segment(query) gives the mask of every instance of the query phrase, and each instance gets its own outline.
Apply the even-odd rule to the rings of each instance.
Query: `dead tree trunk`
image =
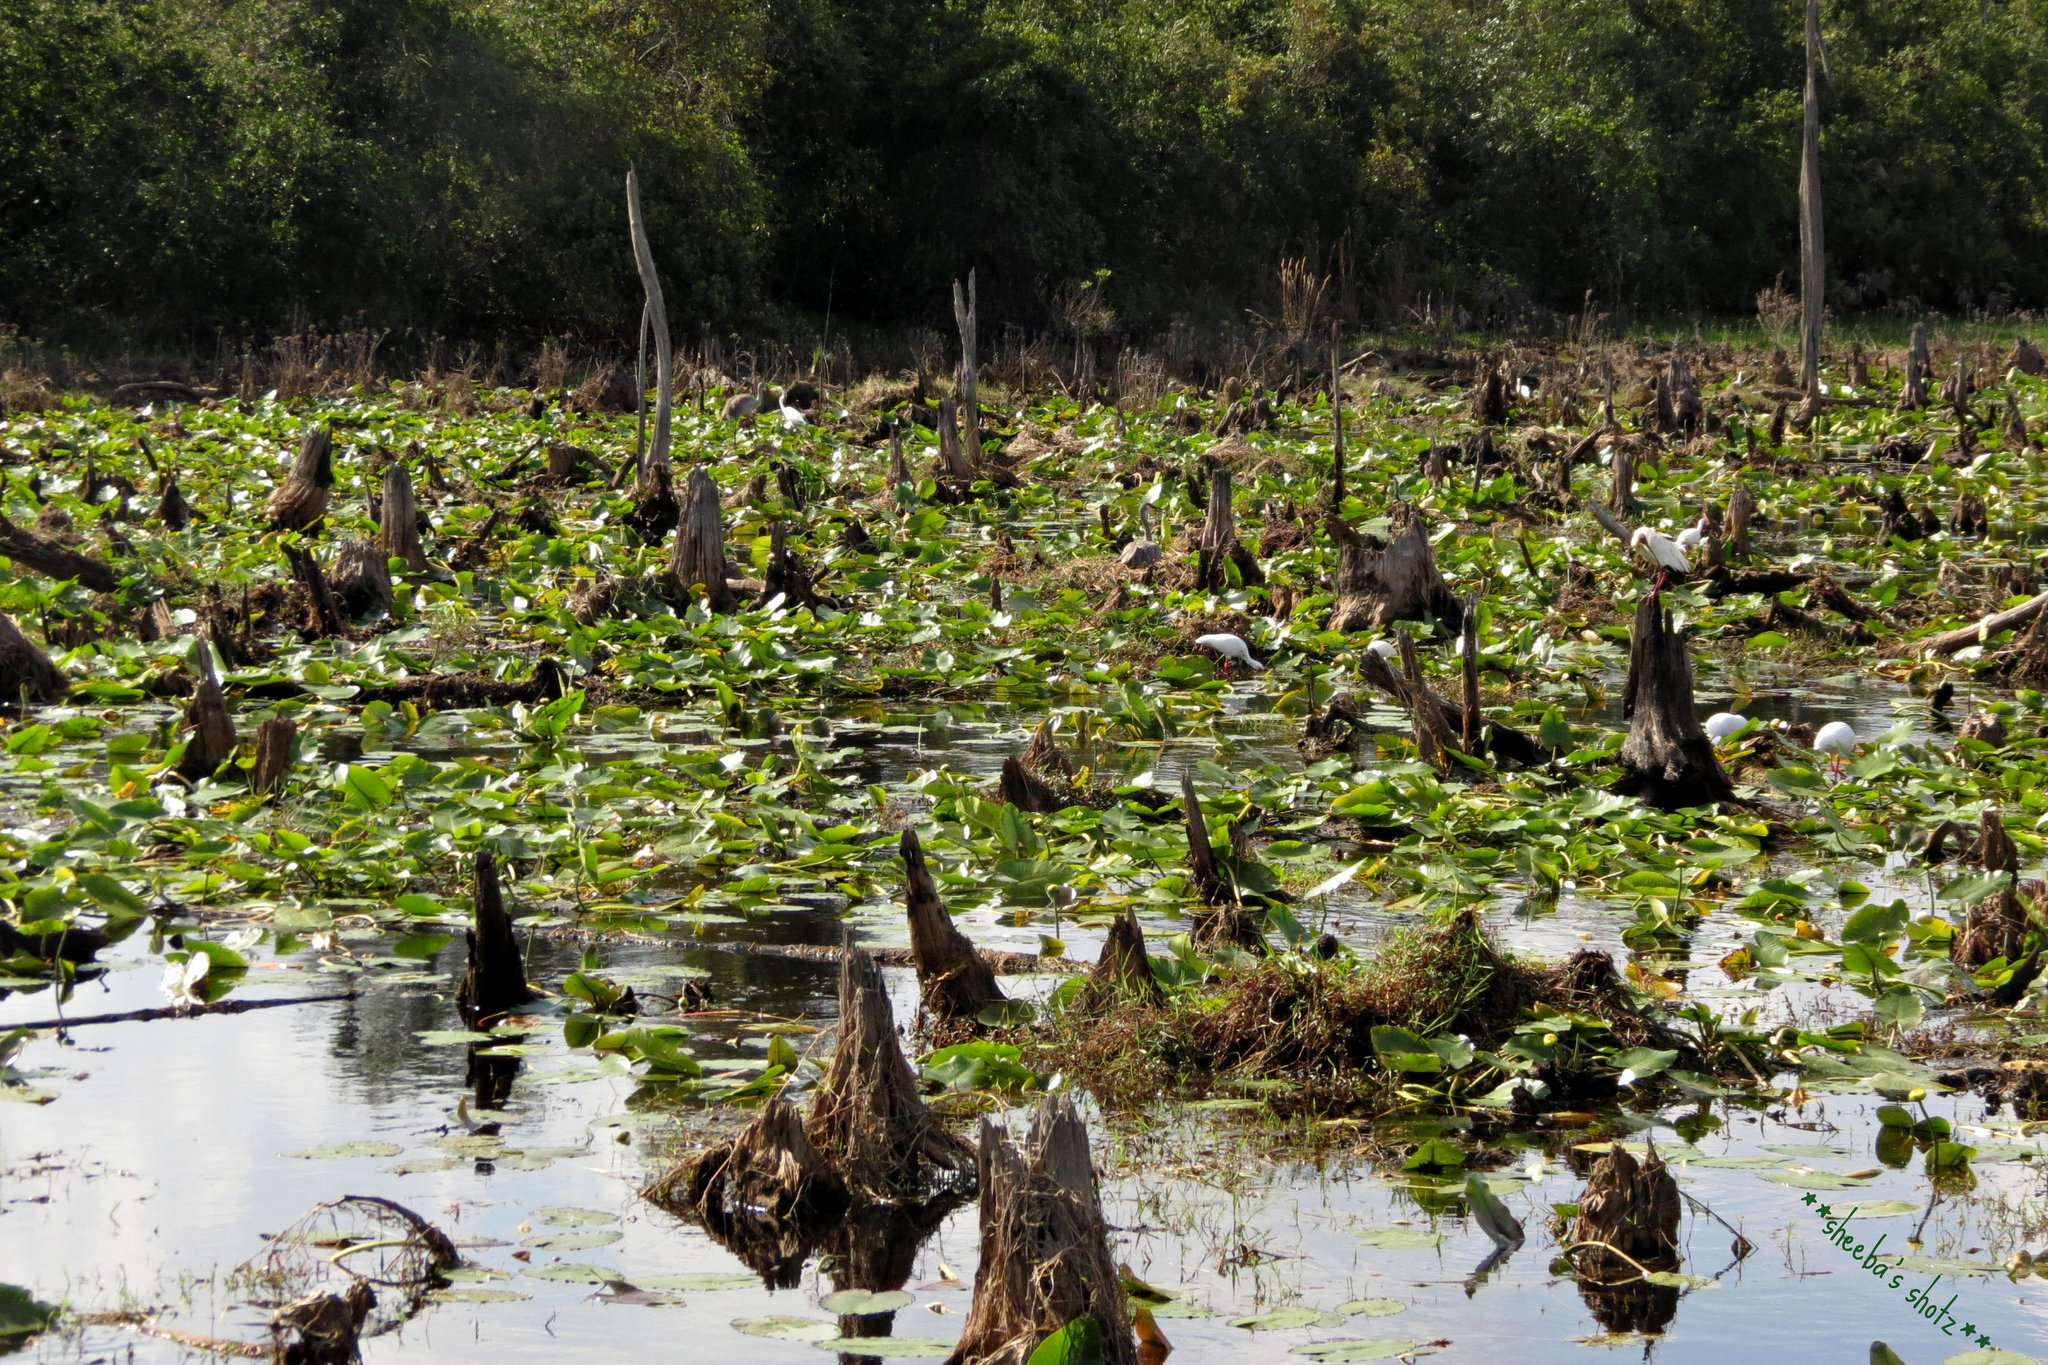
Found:
[[[1066,1093],[1042,1101],[1021,1153],[1005,1133],[984,1119],[980,1136],[980,1266],[962,1338],[944,1365],[1024,1365],[1046,1337],[1073,1321],[1091,1317],[1101,1329],[1100,1365],[1138,1365],[1137,1347],[1119,1269],[1110,1252],[1085,1129]]]
[[[938,458],[935,474],[954,485],[956,494],[964,492],[976,477],[976,465],[964,452],[959,429],[959,403],[953,396],[941,400],[938,409]]]
[[[172,531],[183,531],[193,518],[193,511],[180,490],[176,471],[171,471],[159,481],[159,494],[156,516]]]
[[[1246,586],[1262,584],[1266,579],[1256,559],[1237,537],[1232,504],[1232,477],[1228,468],[1220,463],[1209,465],[1208,484],[1209,496],[1205,523],[1198,541],[1196,583],[1197,588],[1220,591],[1231,586],[1225,563],[1236,565],[1240,584]]]
[[[1913,327],[1899,405],[1901,410],[1925,408],[1929,400],[1928,382],[1932,371],[1931,353],[1928,342],[1925,322],[1916,322]]]
[[[54,580],[74,580],[81,586],[93,592],[112,592],[119,586],[120,578],[110,567],[44,536],[18,528],[0,515],[0,556],[28,570]]]
[[[889,454],[888,487],[892,492],[911,481],[904,457],[901,420],[891,420],[889,431]]]
[[[670,568],[683,594],[694,594],[701,590],[708,609],[715,613],[731,612],[736,602],[726,577],[725,547],[720,490],[706,468],[702,465],[693,468],[686,481],[681,518],[677,527]]]
[[[1579,1201],[1579,1214],[1569,1231],[1567,1253],[1582,1273],[1595,1280],[1638,1279],[1639,1266],[1668,1270],[1675,1264],[1681,1208],[1678,1186],[1653,1146],[1642,1163],[1617,1143],[1593,1165]]]
[[[1268,951],[1261,926],[1262,916],[1242,907],[1235,884],[1218,863],[1190,771],[1182,771],[1182,796],[1190,873],[1194,888],[1205,908],[1193,916],[1193,936],[1198,945],[1228,944],[1260,955]]]
[[[2033,926],[2017,895],[2018,852],[1997,811],[1987,810],[1982,816],[1980,837],[1968,857],[1986,872],[2005,872],[2009,878],[2006,886],[1968,909],[1963,926],[1951,942],[1950,957],[1958,965],[1974,970],[1997,958],[2015,959],[2023,950],[2026,937]]]
[[[636,172],[629,168],[626,184],[629,228],[636,267],[645,293],[645,324],[652,332],[656,354],[656,410],[653,437],[637,470],[636,485],[644,501],[650,469],[668,470],[670,462],[672,395],[672,363],[671,340],[664,299],[642,213]]]
[[[63,673],[44,651],[28,640],[10,616],[0,612],[0,703],[13,704],[56,703],[68,696],[68,682]]]
[[[1096,965],[1087,978],[1075,1006],[1086,1014],[1134,1005],[1160,1007],[1166,1003],[1164,993],[1152,970],[1144,937],[1133,908],[1127,905],[1121,915],[1112,922]]]
[[[835,1166],[846,1187],[869,1200],[923,1201],[970,1190],[976,1175],[975,1153],[969,1145],[946,1128],[918,1095],[916,1078],[902,1051],[883,978],[871,956],[853,943],[850,933],[843,942],[838,997],[838,1038],[830,1067],[815,1096],[804,1131],[814,1148]]]
[[[1528,766],[1538,766],[1546,760],[1545,750],[1526,732],[1498,721],[1483,721],[1483,745],[1494,760]],[[1416,700],[1403,678],[1377,654],[1367,651],[1359,657],[1358,669],[1360,677],[1407,707],[1416,706]],[[1430,724],[1436,732],[1449,733],[1461,720],[1461,710],[1433,690],[1424,687],[1421,704],[1432,709],[1438,718]]]
[[[1747,483],[1739,484],[1730,496],[1725,519],[1728,554],[1730,558],[1746,563],[1751,559],[1750,533],[1752,520],[1757,510],[1754,496]]]
[[[1443,628],[1454,630],[1462,625],[1462,608],[1440,576],[1420,513],[1411,503],[1395,502],[1389,511],[1393,534],[1386,541],[1357,532],[1342,517],[1328,516],[1324,523],[1339,551],[1333,586],[1335,598],[1327,628],[1347,632],[1381,629],[1395,621],[1435,619]]]
[[[417,509],[408,468],[401,462],[395,460],[386,470],[383,478],[377,542],[378,549],[388,558],[403,559],[409,572],[422,573],[429,567],[419,538]]]
[[[1645,596],[1636,611],[1623,706],[1631,727],[1618,756],[1625,773],[1613,789],[1666,810],[1708,805],[1733,798],[1733,789],[1696,715],[1688,647],[1685,638],[1671,629],[1669,616],[1655,592]]]
[[[194,646],[199,677],[194,693],[185,710],[187,730],[185,748],[178,765],[179,774],[192,782],[211,776],[232,756],[238,742],[235,726],[227,709],[221,684],[207,643],[202,639]]]
[[[1805,394],[1805,413],[1810,419],[1822,406],[1819,376],[1820,348],[1824,316],[1824,245],[1819,134],[1818,69],[1826,62],[1820,27],[1818,0],[1805,0],[1805,73],[1801,169],[1799,186],[1801,262],[1801,387]]]
[[[253,794],[270,794],[281,789],[286,774],[293,764],[297,735],[297,723],[286,717],[273,717],[260,723],[257,731],[255,759],[250,771],[249,786]]]
[[[502,896],[494,853],[481,849],[474,857],[475,891],[473,927],[465,932],[470,966],[458,986],[457,1007],[466,1025],[474,1030],[483,1030],[533,999],[524,974],[524,964]]]
[[[1430,704],[1434,695],[1421,671],[1412,635],[1404,629],[1397,634],[1397,645],[1402,665],[1401,683],[1403,696],[1411,715],[1412,731],[1419,761],[1437,764],[1445,750],[1455,748],[1449,719],[1456,714],[1447,706],[1440,708]]]
[[[1468,600],[1465,605],[1465,630],[1460,636],[1461,677],[1463,698],[1460,750],[1469,755],[1478,753],[1481,720],[1478,621],[1475,600]]]
[[[1068,803],[1050,786],[1031,773],[1016,755],[1005,759],[994,800],[1011,805],[1026,813],[1051,813],[1065,808]]]
[[[346,637],[347,621],[330,588],[324,573],[314,556],[302,546],[286,544],[282,550],[294,577],[300,585],[306,597],[306,618],[301,630],[310,639]]]
[[[970,472],[979,467],[981,442],[978,400],[978,312],[975,272],[970,269],[964,293],[958,280],[953,282],[953,307],[962,347],[962,358],[956,389],[962,409],[962,457]]]
[[[349,539],[341,543],[336,552],[330,584],[335,599],[347,617],[358,619],[371,612],[389,613],[393,604],[393,586],[389,571],[389,562],[384,552],[371,542],[359,539]]]
[[[751,1265],[756,1261],[747,1251],[762,1244],[782,1241],[781,1225],[815,1223],[840,1216],[849,1202],[845,1183],[809,1140],[799,1111],[778,1096],[767,1101],[753,1122],[734,1137],[685,1158],[641,1192],[644,1198],[673,1211],[695,1213],[709,1229],[731,1242]]]
[[[923,1008],[935,1019],[974,1022],[988,1006],[1006,1002],[989,964],[954,923],[941,900],[915,830],[904,831],[900,846],[906,873],[905,898],[911,938],[912,955],[920,985]]]
[[[324,425],[308,428],[302,438],[295,461],[285,481],[273,490],[266,503],[266,514],[271,530],[307,532],[316,527],[328,508],[334,477],[332,467],[332,428]]]

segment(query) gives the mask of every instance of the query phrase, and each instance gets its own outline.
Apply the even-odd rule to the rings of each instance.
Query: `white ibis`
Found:
[[[1119,557],[1125,567],[1144,569],[1163,561],[1164,551],[1157,541],[1156,510],[1151,503],[1141,504],[1139,512],[1141,531],[1140,537],[1124,547]]]
[[[722,409],[722,416],[728,420],[741,420],[753,417],[760,409],[765,399],[766,386],[764,382],[759,382],[753,394],[735,394],[727,399]]]
[[[779,395],[777,400],[782,423],[785,429],[796,429],[809,425],[802,410],[789,403],[786,393]]]
[[[1674,572],[1681,578],[1690,574],[1690,563],[1685,553],[1671,537],[1647,527],[1641,527],[1634,532],[1630,540],[1631,547],[1640,549],[1659,571],[1653,590],[1653,596],[1660,592]]]
[[[1254,671],[1263,670],[1265,666],[1252,657],[1245,641],[1239,636],[1229,633],[1214,633],[1197,637],[1196,644],[1214,651],[1228,660],[1244,664]]]
[[[1703,515],[1696,524],[1681,531],[1676,538],[1676,543],[1680,550],[1688,555],[1700,549],[1703,544],[1710,522]]]
[[[1832,721],[1822,727],[1814,739],[1814,751],[1830,755],[1831,772],[1838,776],[1847,756],[1853,754],[1859,742],[1853,727],[1843,721]]]
[[[1704,731],[1711,742],[1717,745],[1724,743],[1743,730],[1748,723],[1747,718],[1735,713],[1725,712],[1718,712],[1709,716],[1704,723]]]
[[[1383,660],[1390,662],[1398,656],[1399,650],[1393,643],[1383,639],[1377,639],[1368,644],[1368,651]]]

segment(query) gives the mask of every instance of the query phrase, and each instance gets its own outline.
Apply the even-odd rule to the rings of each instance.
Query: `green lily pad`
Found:
[[[0,1283],[0,1341],[40,1333],[55,1320],[58,1311],[54,1308],[37,1302],[27,1290],[11,1284]]]
[[[1789,1157],[1807,1159],[1831,1159],[1850,1155],[1846,1148],[1813,1144],[1767,1144],[1762,1147],[1763,1151]]]
[[[637,1279],[633,1282],[639,1287],[654,1290],[691,1291],[707,1292],[761,1287],[760,1276],[741,1273],[700,1273],[662,1276]]]
[[[618,1230],[604,1229],[591,1231],[536,1234],[523,1240],[521,1245],[528,1248],[557,1251],[587,1250],[616,1243],[624,1236]]]
[[[544,1266],[528,1266],[522,1274],[538,1279],[570,1283],[601,1284],[623,1279],[623,1275],[614,1269],[579,1263],[560,1262]]]
[[[840,1336],[838,1323],[827,1320],[789,1315],[777,1315],[768,1317],[735,1320],[730,1324],[737,1330],[752,1336],[799,1341],[831,1341]]]
[[[1921,1205],[1906,1200],[1890,1199],[1855,1205],[1855,1218],[1859,1219],[1894,1217],[1914,1214],[1922,1211]]]
[[[1201,1319],[1221,1316],[1220,1312],[1214,1308],[1185,1299],[1177,1298],[1164,1303],[1146,1305],[1155,1318]]]
[[[1402,1301],[1388,1298],[1363,1298],[1340,1305],[1331,1311],[1349,1316],[1387,1316],[1406,1311],[1408,1305]]]
[[[1355,1339],[1313,1343],[1292,1348],[1291,1354],[1329,1362],[1358,1362],[1390,1359],[1406,1354],[1414,1348],[1413,1341],[1382,1339]]]
[[[433,1301],[444,1302],[493,1303],[529,1300],[531,1296],[517,1291],[470,1286],[456,1286],[434,1290],[429,1296]]]
[[[415,1032],[415,1040],[425,1046],[453,1046],[493,1042],[493,1035],[466,1030],[453,1029],[449,1030],[426,1030]]]
[[[397,1156],[405,1150],[401,1145],[378,1141],[348,1141],[326,1144],[319,1147],[286,1152],[285,1156],[299,1159],[322,1160],[370,1157],[374,1158]]]
[[[601,1225],[618,1222],[618,1215],[604,1210],[571,1206],[548,1206],[534,1209],[531,1216],[534,1220],[548,1225],[561,1227]]]
[[[1355,1234],[1364,1245],[1386,1249],[1415,1249],[1440,1246],[1442,1239],[1442,1234],[1422,1229],[1400,1227],[1365,1228]]]
[[[849,1289],[829,1294],[820,1300],[820,1306],[823,1310],[841,1315],[868,1315],[892,1312],[915,1303],[914,1295],[901,1291],[873,1292],[855,1289]]]
[[[1893,1262],[1894,1267],[1911,1272],[1948,1275],[1989,1275],[2000,1271],[2003,1267],[1991,1262],[1979,1262],[1960,1259],[1907,1255]]]
[[[1272,1310],[1265,1313],[1231,1320],[1231,1326],[1253,1331],[1288,1330],[1312,1327],[1330,1328],[1343,1325],[1345,1319],[1342,1315],[1304,1306],[1292,1306]]]
[[[2036,1358],[2016,1352],[1996,1347],[1969,1351],[1947,1357],[1941,1365],[2040,1365]]]
[[[908,1337],[835,1338],[811,1342],[816,1349],[847,1355],[875,1358],[943,1357],[951,1354],[958,1342],[945,1339]]]
[[[1817,1190],[1838,1190],[1867,1188],[1867,1180],[1851,1180],[1841,1176],[1823,1172],[1776,1170],[1759,1172],[1760,1179],[1797,1188]]]

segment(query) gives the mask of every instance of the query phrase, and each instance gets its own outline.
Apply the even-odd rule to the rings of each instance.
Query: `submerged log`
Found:
[[[1618,756],[1625,773],[1613,789],[1668,811],[1733,799],[1733,788],[1697,718],[1686,637],[1674,631],[1657,592],[1644,596],[1636,612],[1623,706],[1631,727]]]
[[[458,1009],[467,1027],[481,1031],[534,998],[525,978],[523,960],[514,934],[512,921],[504,906],[495,856],[490,850],[479,850],[474,857],[475,895],[473,926],[465,932],[470,964],[456,991]]]
[[[188,780],[197,781],[212,775],[232,756],[238,742],[234,723],[227,709],[222,688],[208,644],[202,639],[194,649],[200,674],[193,695],[187,704],[184,717],[188,731],[177,771]]]
[[[1339,550],[1328,629],[1350,632],[1383,628],[1396,620],[1437,619],[1446,629],[1457,630],[1462,624],[1462,608],[1439,573],[1420,513],[1412,504],[1396,501],[1389,511],[1392,533],[1386,541],[1357,532],[1342,517],[1326,517],[1325,526]]]
[[[18,528],[0,515],[0,556],[32,572],[58,581],[73,580],[92,592],[113,592],[119,585],[120,579],[113,569],[100,561],[79,553],[46,536]]]
[[[900,846],[906,873],[905,897],[913,954],[924,1009],[936,1019],[974,1022],[985,1008],[1006,1002],[991,967],[954,923],[941,900],[915,830],[904,831]]]
[[[347,617],[357,619],[372,613],[388,614],[392,608],[394,591],[386,555],[375,543],[360,539],[349,539],[340,544],[336,552],[330,586],[337,604]]]
[[[266,514],[271,530],[309,532],[322,520],[328,507],[334,480],[332,465],[332,427],[321,425],[308,428],[302,437],[295,461],[285,481],[273,490],[266,503]]]
[[[384,472],[378,527],[377,548],[384,556],[403,560],[411,573],[425,572],[429,565],[421,544],[418,527],[418,513],[409,472],[402,462],[394,461]]]
[[[1252,553],[1237,537],[1232,506],[1232,477],[1228,467],[1220,463],[1209,465],[1207,515],[1197,546],[1196,587],[1220,592],[1231,586],[1225,564],[1235,565],[1240,585],[1251,586],[1265,583],[1265,576]]]
[[[973,1297],[961,1338],[944,1365],[1024,1365],[1047,1336],[1075,1320],[1092,1317],[1101,1329],[1098,1359],[1102,1365],[1137,1365],[1137,1346],[1119,1269],[1110,1251],[1085,1129],[1064,1092],[1041,1102],[1021,1151],[1006,1134],[984,1118],[980,1140],[980,1259]]]
[[[273,717],[260,723],[257,732],[255,757],[250,772],[249,786],[253,794],[273,793],[281,788],[285,775],[293,764],[297,737],[297,725],[291,718]]]
[[[9,615],[0,612],[0,704],[55,703],[68,696],[68,680],[47,654],[28,639]]]
[[[971,1190],[977,1173],[973,1147],[947,1129],[918,1095],[916,1078],[902,1050],[883,978],[871,955],[853,943],[850,934],[843,943],[838,996],[839,1030],[831,1065],[814,1098],[804,1132],[815,1150],[832,1163],[846,1188],[870,1200],[924,1201]]]
[[[686,481],[682,512],[669,565],[682,591],[692,594],[701,591],[707,608],[714,613],[731,612],[736,602],[726,577],[725,546],[720,491],[706,468],[700,465],[692,469]]]

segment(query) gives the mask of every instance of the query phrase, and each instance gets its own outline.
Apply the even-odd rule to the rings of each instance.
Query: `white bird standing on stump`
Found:
[[[1722,744],[1743,730],[1748,723],[1747,718],[1735,713],[1725,712],[1718,712],[1709,716],[1704,723],[1704,731],[1711,742],[1717,745]]]
[[[1814,744],[1815,752],[1830,754],[1830,769],[1832,774],[1839,777],[1846,757],[1854,753],[1859,742],[1853,727],[1843,721],[1833,721],[1823,726],[1815,737]]]
[[[1682,578],[1690,574],[1690,564],[1684,552],[1672,538],[1650,528],[1642,527],[1636,530],[1630,540],[1631,547],[1640,549],[1659,571],[1653,590],[1653,596],[1660,592],[1674,573]]]
[[[1197,637],[1196,644],[1214,651],[1226,659],[1247,665],[1252,670],[1261,672],[1266,666],[1252,657],[1245,641],[1239,636],[1229,633],[1214,633]]]

